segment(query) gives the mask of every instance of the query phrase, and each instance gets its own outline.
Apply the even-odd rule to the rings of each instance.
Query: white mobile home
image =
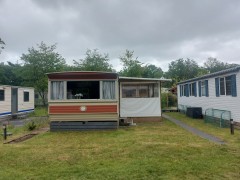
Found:
[[[222,113],[218,116],[228,116],[227,119],[228,120],[231,118],[236,122],[240,123],[240,113],[239,109],[240,101],[240,66],[236,66],[236,67],[221,71],[209,74],[199,77],[191,79],[178,83],[177,88],[178,86],[178,106],[180,110],[185,108],[189,106],[192,107],[202,107],[202,115],[209,115],[208,112],[212,113],[211,117],[215,115],[213,110],[217,110]]]
[[[34,111],[34,89],[29,87],[7,86],[9,85],[0,85],[0,118],[3,118],[7,116],[16,115],[20,113],[26,113]]]
[[[48,96],[49,102],[49,107],[50,127],[51,131],[62,130],[100,129],[116,129],[119,123],[119,119],[124,118],[130,118],[134,121],[145,119],[146,120],[150,120],[161,117],[160,85],[162,81],[167,81],[164,79],[157,79],[135,78],[119,77],[117,73],[99,72],[60,72],[56,73],[48,73],[49,85],[49,92]]]

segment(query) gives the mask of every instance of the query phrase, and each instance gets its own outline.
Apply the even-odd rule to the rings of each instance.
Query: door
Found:
[[[12,114],[14,114],[18,112],[18,89],[16,88],[12,88],[12,93],[11,91],[12,96],[11,101],[11,110]]]

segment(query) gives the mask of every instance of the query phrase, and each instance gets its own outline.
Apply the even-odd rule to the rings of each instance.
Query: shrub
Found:
[[[35,117],[33,118],[25,124],[26,129],[30,131],[35,130],[33,129],[38,129],[42,127],[47,125],[48,123],[49,122],[47,117]]]
[[[161,96],[161,107],[164,108],[173,107],[177,107],[177,96],[172,94],[173,93],[162,93]]]
[[[27,130],[31,131],[35,129],[36,129],[37,125],[36,124],[33,120],[30,121],[25,124],[25,125],[27,129]]]

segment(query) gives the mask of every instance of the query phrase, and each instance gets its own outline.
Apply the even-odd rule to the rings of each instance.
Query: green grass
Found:
[[[217,145],[190,133],[170,122],[166,120],[160,123],[147,123],[139,124],[136,127],[122,128],[112,131],[61,132],[49,133],[42,134],[24,142],[16,144],[0,144],[0,179],[101,179],[202,179],[240,179],[240,153],[239,142],[225,138],[228,144],[224,145]],[[212,132],[217,136],[228,137],[227,132],[220,132],[213,126]],[[209,128],[203,124],[202,128]]]
[[[36,107],[34,110],[34,112],[30,113],[29,117],[30,115],[30,117],[37,116],[37,117],[44,116],[48,116],[48,108],[46,107]]]
[[[235,145],[240,147],[240,130],[236,129],[235,130],[235,134],[233,135],[231,135],[230,130],[230,128],[224,128],[216,127],[216,126],[209,123],[204,123],[204,120],[202,119],[193,119],[188,117],[184,114],[180,113],[173,112],[169,113],[166,113],[166,114],[171,116],[193,127],[199,128],[198,129],[213,135],[217,135],[220,138],[227,142],[231,142],[231,145]]]

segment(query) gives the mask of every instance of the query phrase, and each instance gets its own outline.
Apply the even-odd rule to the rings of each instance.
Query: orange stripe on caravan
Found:
[[[84,105],[80,106],[50,106],[49,109],[49,113],[54,114],[59,114],[59,113],[63,114],[80,113],[110,113],[117,112],[117,105],[89,105],[83,106]]]

